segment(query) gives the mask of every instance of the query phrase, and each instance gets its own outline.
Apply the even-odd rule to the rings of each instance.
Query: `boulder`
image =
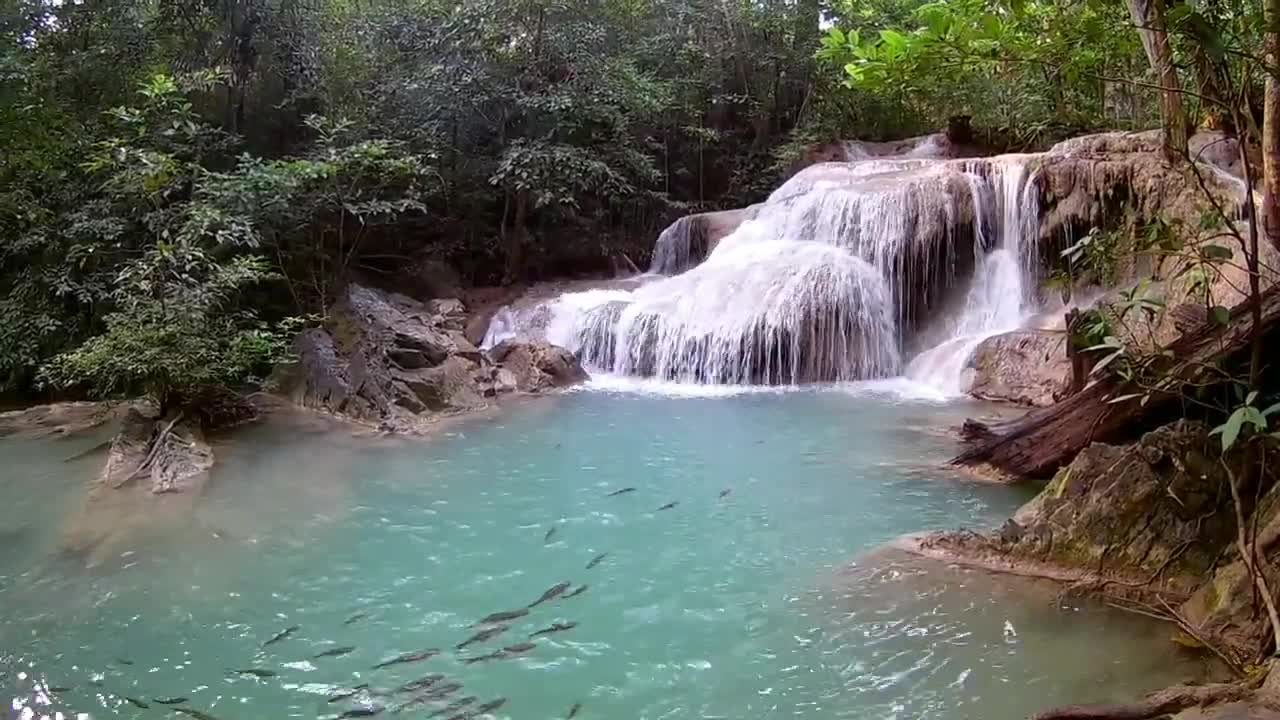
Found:
[[[525,392],[535,392],[549,388],[566,387],[586,380],[588,376],[574,355],[567,350],[543,341],[530,341],[508,340],[499,344],[490,351],[490,357],[512,373],[518,389]]]
[[[463,412],[483,407],[488,399],[516,391],[534,392],[566,385],[586,377],[569,351],[542,343],[534,348],[507,348],[513,368],[499,367],[465,335],[466,307],[458,300],[449,297],[423,303],[403,295],[351,284],[332,307],[325,327],[304,330],[294,342],[296,360],[276,373],[282,392],[298,405],[336,413],[393,430],[419,430],[434,414]]]
[[[403,396],[397,397],[402,406],[408,400],[410,411],[421,413],[423,408],[436,412],[464,410],[476,408],[484,404],[478,380],[473,374],[477,364],[460,356],[451,356],[435,367],[411,370],[393,370],[393,377],[412,393],[412,399]]]
[[[1068,391],[1071,379],[1071,366],[1066,350],[1067,339],[1065,333],[1045,330],[1020,330],[988,338],[978,345],[967,364],[973,378],[968,393],[980,399],[1003,401],[1035,407],[1050,406]]]
[[[1221,552],[1234,538],[1234,517],[1224,471],[1215,451],[1217,441],[1203,424],[1182,420],[1150,432],[1133,445],[1090,444],[1043,489],[995,534],[937,532],[923,542],[946,555],[987,557],[1015,567],[1021,565],[1052,569],[1051,575],[1126,580],[1141,579],[1174,593],[1189,594],[1213,568]],[[1245,458],[1233,457],[1232,462],[1241,465]]]

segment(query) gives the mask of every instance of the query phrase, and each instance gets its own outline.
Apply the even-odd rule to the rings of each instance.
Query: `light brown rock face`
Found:
[[[1067,358],[1065,333],[1045,330],[1020,330],[988,338],[977,346],[967,365],[973,374],[969,394],[982,399],[1009,402],[1027,406],[1040,407],[1051,405],[1065,394],[1070,384],[1071,366]]]
[[[327,326],[306,330],[295,340],[296,362],[278,372],[283,391],[298,405],[326,410],[395,430],[419,430],[434,414],[463,412],[485,406],[489,399],[515,391],[534,392],[579,381],[587,377],[569,351],[549,346],[513,356],[514,368],[501,368],[502,357],[491,357],[480,351],[465,335],[465,307],[457,299],[438,299],[425,303],[401,295],[352,284],[331,310]]]
[[[512,373],[517,387],[522,391],[533,392],[550,388],[565,387],[587,380],[587,375],[573,355],[566,350],[543,341],[528,342],[506,341],[493,348],[490,355]]]
[[[981,534],[967,531],[931,533],[906,545],[924,554],[1014,572],[1079,581],[1110,596],[1135,597],[1150,605],[1174,607],[1198,637],[1207,639],[1245,665],[1259,657],[1271,637],[1268,619],[1257,600],[1253,581],[1237,552],[1236,517],[1229,478],[1234,477],[1242,499],[1241,513],[1252,532],[1257,529],[1257,556],[1274,594],[1280,584],[1280,443],[1260,438],[1222,457],[1219,438],[1198,422],[1180,420],[1143,435],[1136,443],[1121,446],[1095,443],[1084,449],[1028,504],[996,531]],[[1187,643],[1198,643],[1188,632]]]

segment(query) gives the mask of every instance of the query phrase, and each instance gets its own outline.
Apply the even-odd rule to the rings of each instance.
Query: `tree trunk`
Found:
[[[510,285],[523,279],[524,267],[524,252],[527,242],[528,231],[526,226],[528,213],[529,195],[528,190],[516,190],[514,216],[512,227],[506,237],[505,249],[506,259],[506,266],[504,274],[504,285]]]
[[[1124,383],[1116,378],[1106,378],[1050,407],[1035,411],[995,432],[954,459],[953,464],[969,466],[986,465],[1016,477],[1048,476],[1073,459],[1078,452],[1093,441],[1112,441],[1134,436],[1144,429],[1144,421],[1167,411],[1180,399],[1181,382],[1194,382],[1205,366],[1231,360],[1247,359],[1252,349],[1255,309],[1252,301],[1247,300],[1233,309],[1225,326],[1206,324],[1185,334],[1169,346],[1172,358],[1164,366],[1154,365],[1151,370],[1161,378],[1164,390],[1152,391],[1150,400],[1144,404],[1139,400],[1145,389]],[[1257,314],[1261,319],[1261,332],[1269,334],[1280,325],[1280,286],[1263,293]]]
[[[1265,70],[1264,120],[1262,136],[1263,174],[1262,213],[1264,235],[1273,246],[1280,250],[1280,81],[1276,78],[1280,70],[1280,0],[1266,0],[1265,8],[1264,55]]]
[[[1157,83],[1160,87],[1160,101],[1165,155],[1171,162],[1185,157],[1188,138],[1187,119],[1182,106],[1179,83],[1171,46],[1165,24],[1164,0],[1128,0],[1131,17],[1137,28]]]

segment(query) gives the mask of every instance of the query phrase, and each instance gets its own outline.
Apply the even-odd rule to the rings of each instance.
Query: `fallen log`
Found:
[[[1015,477],[1041,477],[1050,475],[1068,462],[1090,442],[1111,440],[1134,433],[1141,428],[1143,419],[1157,416],[1179,398],[1178,390],[1201,374],[1209,363],[1248,356],[1253,326],[1248,301],[1233,308],[1226,324],[1204,324],[1184,334],[1167,348],[1168,352],[1153,361],[1148,374],[1160,378],[1160,389],[1152,392],[1117,378],[1105,378],[1052,406],[1029,413],[1000,432],[979,441],[951,461],[954,466],[987,466]],[[1280,285],[1264,292],[1261,299],[1263,333],[1268,332],[1280,325]],[[1142,395],[1150,395],[1144,404]]]

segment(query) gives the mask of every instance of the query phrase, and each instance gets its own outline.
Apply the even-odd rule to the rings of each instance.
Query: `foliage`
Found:
[[[317,117],[309,120],[319,139],[308,156],[266,160],[246,154],[234,157],[236,138],[202,119],[190,98],[220,85],[218,74],[207,71],[180,78],[157,73],[139,87],[137,104],[108,108],[97,139],[85,146],[83,162],[63,170],[69,208],[33,200],[11,214],[7,228],[18,236],[4,247],[3,306],[8,310],[0,320],[0,341],[5,349],[3,370],[9,384],[30,382],[39,366],[39,381],[50,388],[79,388],[100,397],[147,392],[164,407],[197,396],[205,386],[236,386],[283,359],[292,323],[287,309],[262,303],[296,266],[283,262],[313,243],[323,243],[333,224],[356,227],[349,238],[339,231],[339,256],[358,240],[362,229],[422,207],[415,199],[425,162],[388,141],[341,142],[341,125]]]
[[[936,124],[952,115],[969,114],[979,126],[1006,129],[1027,144],[1057,128],[1089,128],[1101,125],[1142,125],[1149,114],[1142,99],[1106,80],[1112,76],[1131,77],[1146,65],[1122,4],[1085,0],[1048,1],[1036,0],[962,0],[921,4],[898,25],[881,26],[869,32],[841,24],[831,28],[822,39],[821,59],[840,69],[848,86],[891,98]]]

